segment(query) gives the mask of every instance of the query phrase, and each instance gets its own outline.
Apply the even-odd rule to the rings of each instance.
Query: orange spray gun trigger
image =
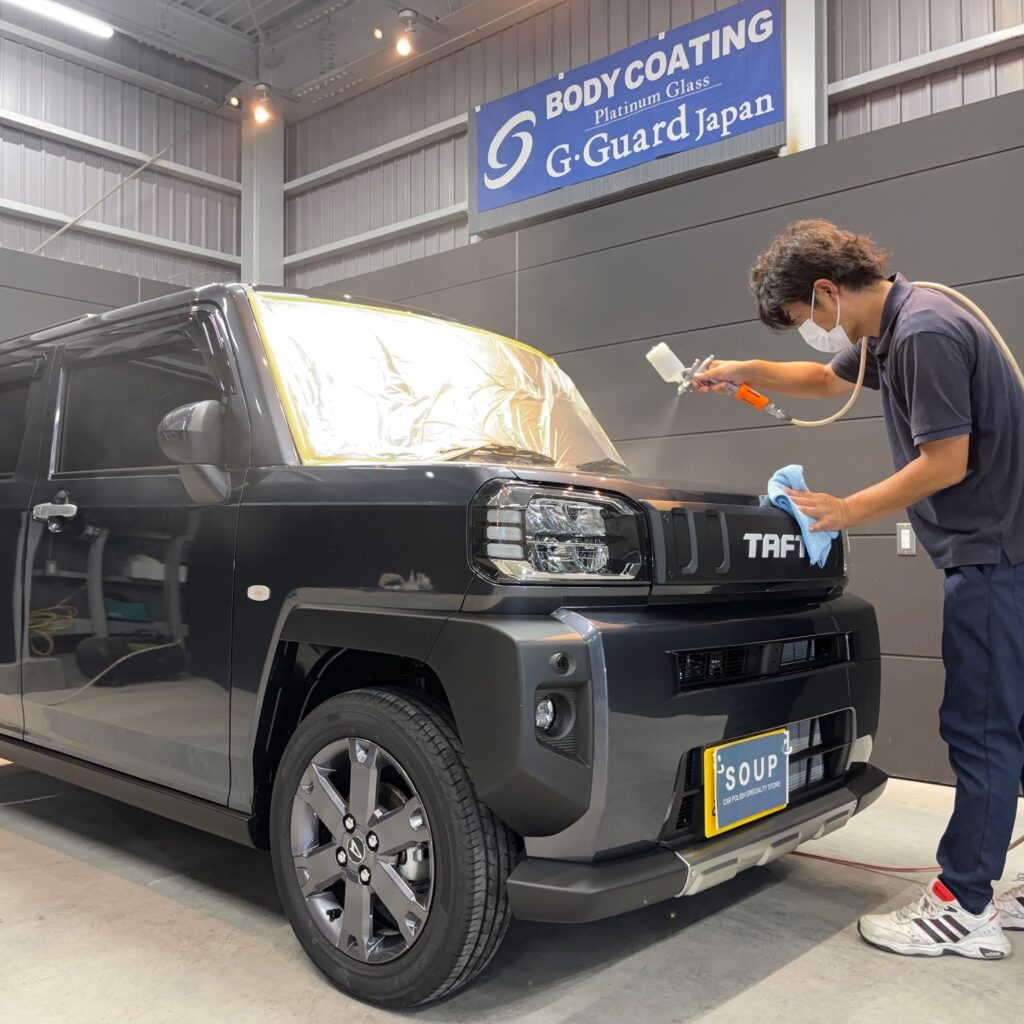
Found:
[[[748,404],[759,410],[765,410],[770,403],[770,399],[766,396],[756,391],[746,384],[741,384],[734,394],[735,398]]]
[[[791,418],[767,397],[746,384],[737,385],[731,382],[725,382],[727,389],[736,399],[744,402],[754,408],[782,421],[787,421]]]

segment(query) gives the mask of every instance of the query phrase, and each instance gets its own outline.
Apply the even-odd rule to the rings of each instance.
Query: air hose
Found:
[[[941,873],[942,869],[938,866],[910,867],[901,867],[873,864],[809,853],[801,851],[794,851],[792,855],[804,858],[843,866],[875,873],[896,874]],[[1024,844],[1024,834],[1009,845],[1007,852],[1009,853]]]
[[[990,333],[1017,377],[1024,392],[1024,373],[1001,334],[990,319],[978,305],[957,290],[939,283],[918,281],[912,283],[917,287],[930,289],[945,295],[957,302],[976,317]],[[866,341],[862,341],[858,376],[853,393],[847,403],[836,413],[823,419],[811,421],[791,418],[790,422],[794,425],[802,427],[815,427],[828,425],[837,421],[847,414],[856,402],[862,389],[867,363],[868,347]]]

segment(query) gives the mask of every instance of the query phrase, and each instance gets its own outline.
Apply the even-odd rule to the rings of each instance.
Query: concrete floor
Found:
[[[330,1019],[357,1024],[415,1019],[430,1024],[469,1022],[576,1024],[685,1022],[848,1022],[1019,1019],[1024,999],[1024,933],[1013,936],[1017,956],[1003,962],[909,960],[873,951],[857,939],[856,915],[898,904],[917,893],[916,880],[877,875],[791,857],[701,895],[589,926],[546,926],[516,922],[496,959],[479,982],[449,1002],[411,1014],[391,1014],[348,1000],[329,987],[301,954],[278,907],[268,857],[0,762],[0,1013],[13,1024],[106,1024],[235,1021],[254,1024]],[[929,864],[952,801],[950,789],[893,781],[882,801],[841,832],[809,847],[812,852],[897,865]],[[1024,847],[1010,856],[1007,880],[1024,870]],[[1024,831],[1024,803],[1017,832]]]

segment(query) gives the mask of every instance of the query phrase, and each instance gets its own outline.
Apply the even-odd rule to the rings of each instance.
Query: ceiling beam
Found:
[[[76,8],[107,22],[120,32],[137,40],[225,75],[246,81],[256,80],[259,72],[258,47],[256,41],[243,32],[180,5],[162,0],[75,0]]]
[[[358,0],[321,0],[321,2],[305,7],[294,15],[290,23],[272,29],[266,36],[266,43],[270,46],[275,46],[296,35],[316,25],[329,16],[337,14],[355,4]]]

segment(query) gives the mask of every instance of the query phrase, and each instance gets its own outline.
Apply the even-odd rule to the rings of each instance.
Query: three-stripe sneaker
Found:
[[[1024,930],[1024,873],[1018,876],[1020,884],[1010,889],[995,899],[995,906],[1000,914],[1000,922],[1003,928],[1009,930]]]
[[[991,903],[981,915],[968,914],[940,879],[935,879],[919,899],[892,913],[863,916],[859,923],[860,935],[870,944],[898,954],[917,956],[938,956],[949,953],[977,959],[1002,959],[1010,954],[1011,946],[1001,927],[999,910]]]

